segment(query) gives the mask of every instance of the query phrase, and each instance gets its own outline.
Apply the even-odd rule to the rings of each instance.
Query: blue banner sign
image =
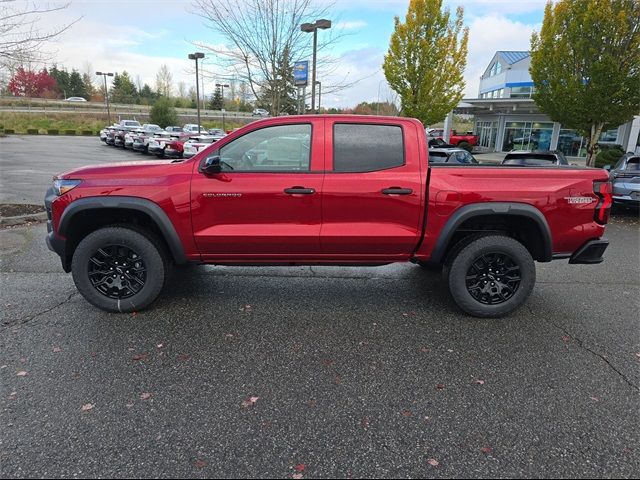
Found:
[[[294,69],[293,67],[294,75],[294,84],[297,86],[305,86],[308,84],[308,80],[309,62],[307,61],[299,61],[294,63]]]

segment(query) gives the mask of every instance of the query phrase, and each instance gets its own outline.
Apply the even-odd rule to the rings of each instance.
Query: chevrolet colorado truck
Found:
[[[263,119],[243,127],[183,161],[158,160],[84,167],[57,175],[45,198],[49,248],[60,256],[64,271],[71,272],[78,290],[91,304],[110,312],[128,312],[145,308],[160,294],[172,266],[190,262],[223,265],[314,265],[377,266],[400,261],[441,269],[452,298],[463,311],[477,317],[501,317],[525,302],[535,285],[535,263],[567,258],[570,263],[600,263],[608,242],[602,239],[612,203],[611,187],[605,170],[573,167],[520,167],[477,165],[430,165],[425,130],[419,121],[407,118],[321,115]]]

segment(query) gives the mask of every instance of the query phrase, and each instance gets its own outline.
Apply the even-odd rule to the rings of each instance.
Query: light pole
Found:
[[[100,71],[96,72],[97,77],[98,76],[103,76],[104,81],[105,97],[106,104],[108,115],[108,121],[109,125],[111,125],[110,116],[110,111],[108,95],[107,83],[106,78],[107,76],[112,77],[115,75],[111,72],[101,72]]]
[[[198,65],[198,59],[204,58],[204,53],[200,52],[196,52],[187,56],[191,60],[195,60],[196,72],[196,96],[197,112],[198,130],[198,134],[200,134],[200,101],[199,88]]]
[[[215,86],[221,88],[222,106],[222,111],[223,129],[226,133],[225,122],[225,118],[224,97],[224,88],[229,86],[231,85],[227,84],[216,83]]]
[[[318,85],[318,113],[320,113],[321,107],[321,82],[319,81],[314,82]]]
[[[311,85],[312,89],[311,94],[311,109],[314,114],[315,112],[315,94],[316,72],[317,37],[317,29],[327,29],[331,28],[331,20],[321,19],[313,23],[305,23],[301,25],[301,31],[308,33],[313,33],[313,46],[312,69],[312,80]]]

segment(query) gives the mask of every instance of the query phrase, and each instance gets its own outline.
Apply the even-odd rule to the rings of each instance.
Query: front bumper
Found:
[[[170,148],[166,148],[164,152],[165,156],[169,158],[182,158],[183,152],[178,150],[175,150]]]
[[[70,270],[70,263],[67,258],[66,239],[58,236],[54,230],[52,216],[52,203],[57,197],[54,192],[52,187],[49,187],[45,196],[45,207],[47,214],[47,235],[45,240],[48,248],[60,257],[63,269],[67,274]]]
[[[569,260],[569,264],[596,264],[600,263],[604,260],[602,256],[610,243],[606,240],[590,240],[582,246],[582,247],[572,254]]]

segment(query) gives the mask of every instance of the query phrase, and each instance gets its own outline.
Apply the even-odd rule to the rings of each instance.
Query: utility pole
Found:
[[[331,20],[321,19],[313,23],[305,23],[301,25],[301,31],[308,33],[313,33],[313,45],[312,68],[311,97],[311,107],[312,113],[316,114],[315,107],[315,94],[316,72],[317,41],[317,29],[327,29],[331,28]]]
[[[110,116],[110,110],[108,94],[107,83],[106,78],[107,76],[112,77],[115,75],[111,72],[101,72],[100,71],[96,72],[97,77],[98,76],[103,76],[104,82],[105,95],[105,99],[108,116],[108,121],[109,125],[111,125]]]

